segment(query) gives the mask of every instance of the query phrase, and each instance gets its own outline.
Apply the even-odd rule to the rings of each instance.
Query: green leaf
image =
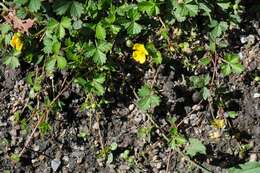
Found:
[[[199,3],[199,9],[202,9],[204,12],[203,16],[204,15],[209,16],[209,17],[211,21],[211,10],[207,5],[203,3]]]
[[[227,53],[229,54],[226,54],[224,58],[225,58],[225,60],[232,64],[235,64],[240,62],[240,59],[238,55],[237,54],[233,54]]]
[[[199,10],[199,6],[193,2],[191,1],[185,1],[180,3],[176,0],[172,0],[172,4],[174,8],[174,11],[173,12],[176,18],[179,22],[181,22],[185,21],[187,16],[193,17],[197,15]]]
[[[56,61],[57,59],[57,64],[58,68],[63,69],[67,66],[67,60],[62,56],[55,55]]]
[[[133,22],[139,20],[141,16],[137,9],[133,8],[131,8],[128,12],[128,16],[131,20]]]
[[[139,107],[141,109],[145,111],[148,110],[148,109],[159,105],[160,101],[160,97],[158,96],[151,95],[153,96],[148,96],[143,98],[139,100],[137,104]]]
[[[95,35],[97,39],[101,40],[105,40],[106,36],[106,31],[104,27],[103,27],[101,23],[98,23],[96,27],[96,35]]]
[[[67,1],[59,0],[60,1],[55,1],[53,8],[57,15],[63,15],[67,12],[71,5],[71,1]]]
[[[210,58],[208,57],[204,57],[199,60],[199,64],[206,66],[211,62]]]
[[[229,169],[228,172],[231,173],[259,173],[260,171],[260,162],[252,161],[250,161],[243,164],[240,164]]]
[[[117,143],[113,142],[110,146],[110,148],[113,152],[114,151],[116,150],[118,146]]]
[[[103,95],[105,93],[105,89],[103,85],[103,84],[105,81],[105,75],[101,74],[97,74],[99,75],[96,75],[93,79],[91,83],[92,89],[93,92],[99,96]]]
[[[78,20],[73,23],[73,27],[76,31],[77,30],[82,28],[82,24],[83,24],[81,20]]]
[[[61,43],[57,41],[55,42],[54,43],[52,47],[52,49],[53,53],[58,55],[60,51],[61,45]]]
[[[208,85],[208,84],[210,80],[210,78],[208,74],[207,75],[193,76],[191,76],[189,80],[190,80],[191,83],[194,88],[202,88]]]
[[[41,0],[30,0],[29,4],[29,8],[32,12],[36,12],[40,9],[41,5]]]
[[[216,38],[221,36],[222,34],[223,33],[227,30],[228,26],[228,24],[227,23],[223,21],[219,22],[215,21],[211,21],[213,22],[208,26],[210,27],[214,27],[212,31],[211,30],[210,35],[213,39],[217,39]]]
[[[233,72],[239,74],[244,71],[244,66],[238,63],[239,64],[230,64]]]
[[[20,158],[19,154],[13,153],[10,158],[11,158],[11,160],[15,162],[19,162],[21,158]]]
[[[222,1],[224,2],[218,2],[217,5],[221,7],[223,10],[227,10],[230,6],[231,2],[226,1],[228,2]]]
[[[170,133],[168,134],[170,134],[170,138],[169,145],[172,149],[174,149],[186,143],[186,140],[184,136],[178,133],[178,129],[175,127],[174,127],[170,129]]]
[[[149,110],[147,109],[152,108],[159,105],[160,101],[160,97],[156,95],[154,95],[152,90],[148,85],[144,85],[140,90],[139,88],[138,94],[140,98],[138,101],[137,105],[140,106],[138,107],[144,111]]]
[[[148,85],[145,85],[139,89],[138,92],[138,96],[140,97],[144,97],[148,96],[152,94],[152,91]]]
[[[93,43],[89,43],[88,47],[88,51],[86,52],[86,56],[89,57],[91,57],[93,61],[97,64],[100,64],[101,65],[105,63],[107,58],[106,55],[106,54],[110,49],[111,51],[112,45],[113,44],[104,41],[100,43],[99,43],[95,46],[94,47]]]
[[[115,35],[118,34],[118,33],[121,29],[122,28],[116,25],[111,25],[110,28],[111,32]]]
[[[61,25],[63,25],[61,26],[67,29],[69,29],[71,26],[71,19],[67,17],[62,17],[60,24]]]
[[[2,35],[6,34],[7,33],[11,30],[11,26],[9,24],[3,23],[4,24],[0,24],[0,30]]]
[[[9,56],[8,56],[4,62],[4,64],[9,66],[13,69],[17,68],[20,64],[19,61],[18,57],[13,55]]]
[[[205,87],[203,87],[202,90],[202,95],[204,100],[208,100],[206,99],[208,98],[210,94],[209,90]]]
[[[70,13],[71,15],[76,17],[80,17],[83,12],[83,4],[78,2],[79,1],[72,1],[71,8],[70,9]]]
[[[140,33],[142,29],[142,26],[139,24],[135,22],[130,22],[128,27],[127,28],[127,33],[131,35],[136,35]]]
[[[234,54],[233,54],[227,53],[229,54],[226,54],[223,61],[224,61],[222,65],[221,66],[221,71],[224,76],[226,76],[232,73],[232,72],[235,73],[239,74],[240,73],[244,71],[244,67],[241,63],[240,65],[240,59],[238,55]]]
[[[155,2],[149,1],[143,1],[139,3],[138,4],[138,9],[141,11],[146,12],[149,16],[158,15],[159,13],[159,9]]]
[[[104,64],[106,61],[106,54],[101,51],[98,49],[96,49],[93,56],[93,61],[97,64]]]
[[[184,149],[186,149],[186,153],[192,157],[193,157],[198,154],[206,154],[206,148],[201,141],[195,138],[190,138],[189,141],[189,145]]]
[[[153,127],[141,127],[140,129],[139,127],[137,134],[138,138],[146,140],[148,142],[150,142],[151,134],[150,136],[152,128]]]
[[[56,58],[50,58],[47,62],[45,66],[45,68],[48,73],[52,73],[54,71],[56,62]]]
[[[29,1],[27,0],[14,0],[14,3],[17,5],[21,6],[27,3]]]
[[[153,43],[148,43],[146,46],[147,49],[149,53],[149,55],[151,55],[153,59],[153,63],[157,64],[157,65],[162,63],[162,56],[160,52],[161,51],[158,51],[155,47]]]
[[[111,50],[113,45],[111,43],[103,41],[104,42],[99,43],[97,47],[98,49],[105,53],[106,53]]]
[[[44,48],[43,49],[44,53],[48,54],[53,53],[54,47],[53,48],[54,43],[58,42],[56,38],[54,36],[53,39],[49,38],[46,36],[46,38],[45,36],[43,40]]]
[[[221,67],[221,73],[225,76],[227,76],[231,74],[232,73],[230,65],[226,64],[222,64]]]
[[[64,38],[65,34],[65,30],[62,25],[59,25],[58,35],[60,40]]]
[[[186,4],[185,7],[186,8],[188,12],[190,17],[193,17],[197,15],[198,13],[198,5],[192,4]]]
[[[53,18],[52,17],[48,23],[47,28],[47,30],[51,31],[51,32],[59,26],[59,22]]]
[[[56,13],[56,14],[60,15],[64,15],[65,13],[69,11],[71,15],[72,16],[76,17],[80,17],[83,12],[83,4],[77,1],[68,1],[58,0],[60,1],[55,1],[53,8]]]
[[[237,117],[238,113],[234,111],[229,111],[228,113],[227,111],[228,117],[233,118],[233,119]]]

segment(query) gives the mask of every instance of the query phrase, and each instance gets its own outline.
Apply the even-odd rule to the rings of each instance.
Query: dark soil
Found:
[[[241,33],[234,33],[233,47],[240,55],[247,70],[241,75],[234,75],[226,79],[219,79],[221,83],[225,83],[229,91],[221,94],[225,105],[231,111],[238,111],[238,117],[234,119],[227,119],[226,127],[219,130],[212,128],[211,124],[212,118],[211,111],[217,113],[216,106],[201,102],[196,91],[188,87],[182,77],[192,75],[173,57],[169,57],[170,61],[159,67],[157,71],[148,69],[144,75],[131,66],[119,72],[129,77],[125,79],[115,74],[116,92],[106,96],[110,103],[102,108],[101,113],[89,111],[80,112],[80,105],[85,100],[74,84],[63,95],[65,101],[65,111],[54,117],[50,117],[52,128],[51,132],[42,137],[37,130],[34,134],[30,143],[26,148],[26,152],[22,156],[20,162],[15,162],[10,159],[12,153],[20,152],[33,129],[22,130],[21,125],[14,122],[13,112],[17,109],[22,109],[19,102],[25,101],[29,91],[24,78],[26,73],[23,69],[11,70],[1,63],[0,68],[0,172],[8,171],[13,172],[55,172],[53,167],[57,166],[56,172],[123,172],[153,172],[157,173],[176,172],[201,172],[168,147],[158,130],[152,131],[150,144],[145,142],[137,136],[138,129],[149,124],[147,117],[135,107],[134,91],[141,87],[141,83],[134,82],[144,78],[145,81],[152,82],[156,73],[158,73],[155,85],[162,90],[158,91],[162,98],[162,103],[155,110],[154,119],[166,133],[169,128],[166,117],[176,117],[181,133],[187,137],[195,137],[203,141],[207,148],[207,155],[200,155],[195,157],[196,161],[213,172],[224,172],[231,167],[249,160],[260,160],[260,86],[253,78],[260,74],[260,25],[259,21],[246,19],[242,25]],[[103,148],[110,145],[114,142],[118,144],[117,149],[113,152],[113,162],[109,164],[104,157],[98,157],[97,153]],[[119,155],[126,150],[130,150],[129,156],[134,156],[134,165],[123,159]],[[248,40],[243,44],[239,41],[242,36]],[[83,132],[87,135],[84,139],[78,135]],[[218,134],[216,138],[208,137],[213,134]],[[134,87],[130,87],[132,83],[137,83]],[[33,118],[33,123],[38,123]],[[172,66],[176,70],[170,70]]]

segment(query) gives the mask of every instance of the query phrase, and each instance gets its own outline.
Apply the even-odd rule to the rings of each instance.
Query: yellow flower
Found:
[[[137,44],[134,44],[133,48],[134,52],[133,50],[133,55],[132,55],[135,61],[136,61],[142,64],[146,61],[146,57],[148,54],[148,53],[143,44],[135,43]]]
[[[22,50],[23,44],[22,40],[21,39],[21,34],[19,33],[15,33],[12,38],[10,43],[12,47],[16,49],[16,50],[20,52]]]
[[[222,128],[224,128],[225,124],[225,120],[223,119],[214,119],[211,123],[213,127],[221,129]]]

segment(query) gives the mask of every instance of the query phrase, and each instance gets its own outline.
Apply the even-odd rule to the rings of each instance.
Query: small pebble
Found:
[[[260,97],[260,93],[254,93],[253,97],[255,98],[259,98]]]
[[[134,109],[134,104],[130,104],[128,109],[131,111]]]
[[[240,42],[243,44],[247,42],[247,40],[245,36],[241,36],[240,38]]]
[[[57,159],[55,159],[51,161],[51,166],[54,172],[56,172],[58,169],[61,163],[61,161]]]

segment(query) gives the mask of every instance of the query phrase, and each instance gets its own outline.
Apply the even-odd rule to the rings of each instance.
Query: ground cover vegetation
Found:
[[[32,163],[22,166],[28,158],[39,158],[45,151],[36,156],[32,147],[40,140],[54,140],[53,134],[60,133],[69,126],[76,129],[76,134],[73,138],[79,146],[89,145],[95,161],[88,166],[92,172],[101,172],[106,169],[120,172],[158,172],[246,172],[255,173],[260,172],[260,164],[257,159],[259,151],[243,134],[236,127],[246,114],[243,108],[242,93],[246,91],[251,91],[250,86],[254,89],[252,105],[256,105],[251,113],[255,116],[253,128],[259,126],[259,71],[258,59],[244,60],[239,48],[252,49],[257,43],[258,35],[250,42],[249,37],[236,36],[243,26],[244,16],[249,8],[239,0],[83,0],[17,0],[11,1],[5,0],[0,3],[1,12],[0,37],[1,66],[6,70],[16,71],[15,84],[10,84],[9,90],[1,84],[7,94],[1,101],[5,104],[2,119],[6,121],[8,128],[18,127],[15,141],[7,134],[1,138],[1,171],[28,170],[33,172],[37,170]],[[157,169],[150,165],[149,148],[155,145],[160,148],[166,158]],[[123,123],[128,128],[135,127],[130,136],[141,149],[136,150],[119,137],[115,138],[113,134],[121,135]],[[63,170],[67,161],[42,156],[41,162],[46,162],[54,172]],[[222,146],[231,158],[224,161],[224,166],[216,162],[222,162],[220,151],[214,154],[215,145]],[[251,84],[241,92],[238,87],[246,82]],[[86,121],[82,130],[77,124],[76,120]],[[249,9],[257,12],[260,7],[256,5]],[[117,114],[121,115],[119,119],[114,120]],[[245,42],[237,46],[236,41]],[[60,121],[67,121],[59,127]],[[131,125],[132,121],[136,121],[136,125]],[[77,168],[71,168],[72,173]]]

